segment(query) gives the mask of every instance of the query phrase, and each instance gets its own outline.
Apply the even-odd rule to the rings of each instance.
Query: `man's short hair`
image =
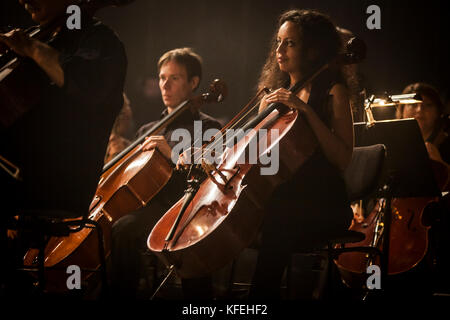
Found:
[[[159,73],[162,66],[167,62],[172,60],[182,65],[186,68],[188,79],[189,80],[196,76],[201,80],[202,74],[202,58],[190,48],[184,47],[186,48],[179,48],[171,50],[163,54],[160,58],[157,65]]]

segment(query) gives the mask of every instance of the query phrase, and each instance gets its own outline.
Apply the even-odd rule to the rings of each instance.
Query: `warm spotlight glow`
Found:
[[[203,226],[196,226],[196,229],[200,237],[201,236],[205,233],[206,230],[203,230],[205,229],[201,227]]]

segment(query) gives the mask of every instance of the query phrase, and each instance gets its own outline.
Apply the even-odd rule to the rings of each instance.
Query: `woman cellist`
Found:
[[[262,231],[262,241],[249,298],[278,298],[281,279],[291,253],[300,247],[308,247],[319,244],[338,231],[346,229],[352,216],[341,173],[350,162],[353,148],[353,136],[352,117],[346,85],[340,70],[329,69],[295,95],[286,89],[299,81],[308,74],[334,58],[341,49],[341,41],[335,26],[326,15],[312,10],[290,10],[280,16],[277,29],[267,61],[261,72],[259,87],[280,88],[265,96],[260,105],[262,111],[269,103],[282,103],[291,108],[296,108],[308,123],[314,133],[319,145],[317,150],[287,183],[281,185],[274,193],[268,206]]]

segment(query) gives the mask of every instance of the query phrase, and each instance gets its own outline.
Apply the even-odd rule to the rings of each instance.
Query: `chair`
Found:
[[[344,173],[344,178],[350,202],[365,198],[376,193],[380,183],[384,167],[384,163],[386,156],[386,147],[381,144],[371,145],[372,146],[358,147],[354,148],[351,162]],[[348,252],[362,252],[374,255],[378,255],[382,260],[382,253],[378,248],[369,246],[361,246],[346,248],[344,244],[353,243],[357,243],[364,240],[365,236],[363,233],[350,230],[347,230],[327,240],[327,244],[325,249],[313,249],[310,251],[297,253],[326,252],[328,263],[327,274],[328,296],[332,295],[332,280],[333,261],[338,258],[340,254]],[[335,246],[340,243],[340,247]]]
[[[383,171],[386,154],[386,149],[384,145],[380,144],[354,148],[351,162],[344,174],[344,178],[346,185],[349,198],[351,202],[365,198],[373,194],[377,191]],[[327,283],[329,291],[331,291],[333,262],[340,254],[347,252],[364,252],[370,254],[378,255],[382,258],[381,252],[378,248],[367,246],[363,246],[346,248],[344,244],[361,242],[366,236],[362,233],[350,230],[346,230],[341,234],[335,235],[332,239],[328,239],[326,248],[313,248],[295,253],[302,254],[321,253],[325,251],[327,255],[328,260]],[[230,295],[234,284],[233,281],[235,270],[235,262],[234,260],[231,269],[231,274],[228,295]],[[291,263],[288,267],[287,277],[290,277]],[[341,247],[336,247],[336,244],[341,244]],[[288,286],[290,281],[288,280]]]

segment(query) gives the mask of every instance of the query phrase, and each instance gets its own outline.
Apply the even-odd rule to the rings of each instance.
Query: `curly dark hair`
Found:
[[[296,9],[282,13],[278,21],[277,29],[272,39],[271,48],[267,59],[263,68],[259,79],[258,88],[266,87],[271,88],[277,88],[285,85],[289,82],[289,78],[288,74],[280,70],[276,59],[277,37],[279,28],[287,21],[294,23],[297,27],[302,44],[301,48],[302,52],[300,54],[302,60],[307,62],[302,64],[302,73],[306,75],[316,70],[335,57],[341,52],[342,42],[336,27],[327,15],[314,10],[300,10]],[[313,57],[306,53],[313,52]]]

